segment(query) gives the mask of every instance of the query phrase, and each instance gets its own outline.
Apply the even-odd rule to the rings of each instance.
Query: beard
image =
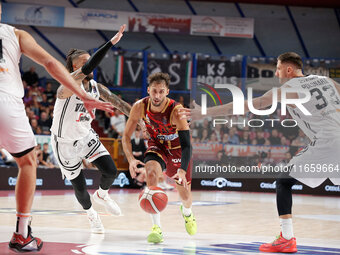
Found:
[[[156,101],[155,103],[153,98],[151,101],[152,105],[156,107],[158,107],[164,102],[165,98],[162,100],[160,100],[160,101],[156,103]]]

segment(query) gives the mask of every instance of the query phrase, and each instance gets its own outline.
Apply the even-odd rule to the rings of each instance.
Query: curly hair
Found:
[[[148,76],[148,81],[149,87],[153,82],[158,83],[162,83],[160,82],[165,81],[166,87],[169,88],[170,81],[170,77],[169,74],[160,72],[156,72],[158,73],[154,73]]]

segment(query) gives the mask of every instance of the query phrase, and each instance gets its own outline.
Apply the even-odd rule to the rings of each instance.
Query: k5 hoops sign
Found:
[[[201,94],[201,115],[207,115],[207,98],[208,94],[217,106],[215,98],[216,96],[221,106],[222,104],[219,93],[217,93],[216,89],[223,90],[228,93],[231,93],[233,110],[232,115],[245,115],[245,96],[240,88],[231,84],[215,84],[214,87],[208,85],[208,89],[204,88],[200,89],[206,93]],[[311,94],[308,90],[296,88],[281,88],[280,98],[281,108],[281,115],[286,115],[287,111],[286,109],[287,105],[297,108],[305,115],[311,115],[311,113],[305,108],[303,104],[308,102],[311,98]],[[277,110],[279,99],[278,87],[272,88],[272,103],[270,109],[256,109],[253,104],[253,88],[249,87],[247,89],[247,105],[250,112],[259,116],[266,116],[272,114]],[[265,122],[261,119],[253,119],[248,121],[248,126],[253,127],[262,127]],[[295,120],[291,119],[286,119],[280,122],[283,127],[295,127],[297,124]],[[213,125],[214,127],[219,124],[227,124],[229,121],[232,126],[232,120],[222,119],[213,119]],[[288,94],[292,94],[297,93],[300,97],[296,99],[289,98]],[[274,128],[274,121],[281,121],[278,119],[264,119],[267,121],[271,122]],[[243,119],[243,123],[238,122],[233,124],[240,125],[247,125]],[[293,125],[288,125],[287,122],[293,122]],[[260,122],[260,124],[255,125],[254,122]]]

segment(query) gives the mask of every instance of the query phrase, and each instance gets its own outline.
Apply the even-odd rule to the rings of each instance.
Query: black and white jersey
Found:
[[[320,138],[326,138],[328,139],[335,136],[340,138],[340,96],[333,81],[329,78],[324,76],[308,75],[310,76],[294,78],[285,83],[282,87],[288,87],[306,90],[308,90],[311,95],[311,99],[302,105],[312,114],[310,115],[305,115],[298,107],[294,108],[287,106],[289,112],[293,118],[297,121],[298,125],[308,137],[312,140]],[[304,98],[304,95],[300,96]]]
[[[53,134],[60,138],[68,140],[78,140],[88,135],[91,128],[91,123],[93,119],[91,117],[84,106],[83,102],[74,94],[70,97],[65,99],[61,99],[57,98],[54,109],[53,116],[53,120],[51,130]],[[97,99],[100,97],[98,89],[97,82],[93,80],[91,80],[88,94]],[[83,83],[81,86],[83,90],[84,88]],[[92,111],[95,113],[95,110]]]

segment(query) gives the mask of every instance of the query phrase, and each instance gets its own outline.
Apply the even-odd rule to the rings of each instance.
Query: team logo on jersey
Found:
[[[76,122],[81,122],[90,121],[90,116],[89,118],[88,114],[80,113],[78,119],[77,118]]]

